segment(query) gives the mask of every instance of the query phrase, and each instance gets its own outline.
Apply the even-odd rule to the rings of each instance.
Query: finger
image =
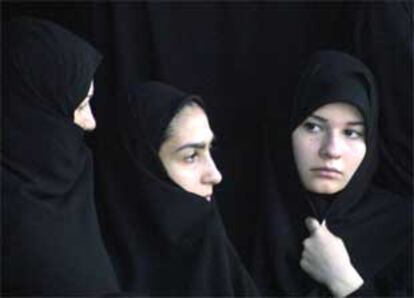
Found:
[[[303,260],[312,260],[312,258],[311,253],[307,250],[306,249],[302,251],[301,258]]]
[[[326,219],[322,221],[321,226],[325,232],[329,233],[327,234],[331,234],[333,235],[331,231],[329,229],[326,222]]]
[[[300,267],[306,272],[308,272],[309,268],[309,264],[308,263],[305,259],[301,259],[300,262]]]
[[[326,219],[324,219],[321,224],[322,227],[327,228]]]
[[[305,220],[305,224],[309,232],[312,234],[317,230],[320,226],[319,222],[314,218],[312,217],[307,217]]]

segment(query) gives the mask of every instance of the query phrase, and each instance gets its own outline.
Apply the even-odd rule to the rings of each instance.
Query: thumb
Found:
[[[305,220],[305,224],[308,230],[311,234],[315,232],[320,226],[319,222],[315,218],[311,217],[307,217]]]

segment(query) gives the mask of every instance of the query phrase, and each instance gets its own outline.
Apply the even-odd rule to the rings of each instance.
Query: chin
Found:
[[[336,184],[334,185],[330,183],[315,183],[315,184],[309,186],[307,189],[309,191],[320,194],[327,194],[327,195],[331,194],[335,194],[339,192],[344,188]]]
[[[88,131],[92,131],[95,130],[96,126],[97,125],[87,125],[89,126],[85,126],[84,129],[84,130]]]

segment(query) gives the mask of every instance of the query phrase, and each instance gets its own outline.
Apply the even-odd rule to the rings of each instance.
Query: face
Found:
[[[364,135],[365,131],[362,117],[358,109],[351,105],[337,102],[325,105],[317,109],[302,123],[295,129],[292,135],[293,152],[296,164],[302,183],[307,190],[315,193],[326,194],[334,194],[344,189],[360,165],[366,153],[366,145]]]
[[[90,131],[94,130],[96,126],[96,122],[91,109],[90,104],[90,100],[92,97],[94,93],[94,85],[92,80],[88,93],[88,94],[85,99],[81,102],[74,112],[74,123],[81,127],[81,128],[85,130]]]
[[[208,201],[213,193],[213,187],[221,181],[222,177],[215,164],[210,153],[210,148],[214,137],[209,125],[207,117],[204,111],[198,105],[191,105],[183,108],[173,119],[170,124],[170,134],[161,146],[159,152],[159,157],[170,178],[185,190],[200,196],[205,197]]]

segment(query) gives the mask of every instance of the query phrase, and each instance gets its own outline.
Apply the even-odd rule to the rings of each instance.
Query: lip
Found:
[[[342,175],[342,172],[334,168],[326,167],[320,167],[316,168],[312,168],[311,171],[315,173],[318,176],[316,177],[331,179],[335,179]]]

